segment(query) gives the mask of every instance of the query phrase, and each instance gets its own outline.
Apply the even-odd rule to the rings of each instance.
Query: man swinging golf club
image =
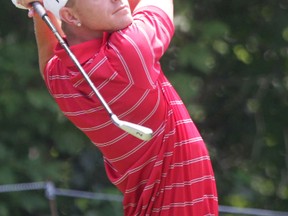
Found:
[[[180,98],[163,73],[159,61],[168,47],[174,33],[173,18],[173,0],[167,0],[83,0],[48,0],[40,1],[49,12],[50,18],[57,31],[64,39],[59,41],[41,18],[44,17],[33,13],[33,0],[12,0],[17,5],[31,9],[29,15],[33,18],[38,49],[40,70],[49,91],[67,118],[89,137],[93,144],[97,146],[103,154],[107,174],[110,180],[124,194],[123,207],[125,216],[140,215],[183,216],[218,215],[218,203],[215,180],[209,156],[205,144]],[[125,120],[123,124],[127,123],[129,130],[137,130],[137,125],[144,125],[153,130],[153,137],[142,139],[128,135],[129,131],[124,128],[115,127],[111,118],[110,107],[119,118]],[[82,67],[92,84],[98,88],[94,91],[81,72]],[[151,131],[140,128],[139,133],[143,132],[143,136]],[[67,45],[74,55],[70,55],[63,43]],[[73,56],[80,62],[80,68],[73,60]],[[96,94],[98,90],[101,98]],[[129,125],[130,121],[136,124]],[[58,19],[62,21],[61,27]],[[105,106],[107,100],[108,110]]]

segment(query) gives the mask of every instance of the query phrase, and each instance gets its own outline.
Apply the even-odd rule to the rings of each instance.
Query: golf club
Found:
[[[116,126],[130,134],[142,140],[147,141],[151,139],[153,135],[153,131],[149,128],[136,124],[125,121],[120,120],[112,111],[109,106],[91,80],[89,76],[88,76],[76,57],[75,56],[70,49],[65,41],[61,36],[47,14],[45,9],[38,1],[32,3],[33,8],[44,21],[48,26],[54,34],[61,45],[69,56],[73,62],[77,67],[96,95],[108,113],[109,114],[112,121]]]

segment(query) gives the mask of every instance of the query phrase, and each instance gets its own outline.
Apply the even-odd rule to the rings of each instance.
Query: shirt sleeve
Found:
[[[111,35],[108,41],[107,50],[107,55],[113,68],[120,74],[127,77],[132,83],[144,88],[154,88],[159,74],[161,70],[160,62],[159,61],[167,49],[174,33],[174,27],[173,23],[164,11],[154,6],[146,6],[148,7],[143,7],[134,12],[133,18],[134,18],[133,24],[122,30],[116,32]]]

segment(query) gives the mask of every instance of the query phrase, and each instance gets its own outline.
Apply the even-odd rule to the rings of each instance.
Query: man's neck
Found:
[[[67,41],[70,47],[71,46],[76,45],[81,43],[103,37],[103,32],[97,31],[93,31],[93,32],[84,28],[85,27],[70,27],[69,25],[69,27],[65,29],[66,37]]]

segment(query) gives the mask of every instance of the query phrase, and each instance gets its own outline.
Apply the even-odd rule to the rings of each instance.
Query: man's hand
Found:
[[[36,1],[34,0],[12,0],[13,4],[18,8],[25,9],[30,9],[32,8],[31,3]],[[37,0],[37,2],[41,2],[39,3],[43,4],[43,0]]]
[[[19,3],[18,4],[18,0],[12,0],[12,2],[17,8],[24,9],[29,9],[25,7]]]
[[[21,9],[25,9],[29,10],[28,15],[28,17],[32,18],[35,14],[34,10],[31,5],[32,2],[35,2],[35,0],[11,0],[12,2],[16,7]],[[39,0],[36,2],[38,2],[42,3],[43,1],[44,0]]]

